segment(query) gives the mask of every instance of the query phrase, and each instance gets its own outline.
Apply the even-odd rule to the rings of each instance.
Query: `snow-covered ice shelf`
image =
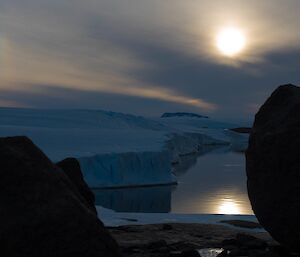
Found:
[[[93,110],[47,110],[12,108],[0,108],[0,136],[8,136],[25,135],[32,139],[54,162],[61,160],[67,157],[74,157],[79,160],[85,180],[92,187],[114,187],[171,184],[177,181],[173,175],[171,163],[179,160],[181,155],[196,153],[203,145],[222,144],[229,144],[231,139],[224,133],[224,129],[236,126],[235,125],[214,121],[208,118],[186,117],[174,117],[154,119],[150,119],[138,116],[112,112]]]

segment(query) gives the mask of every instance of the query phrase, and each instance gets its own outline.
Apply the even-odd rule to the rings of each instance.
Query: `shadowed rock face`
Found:
[[[74,158],[67,158],[57,163],[56,165],[60,167],[77,188],[82,196],[83,196],[89,205],[90,209],[96,213],[97,215],[97,211],[95,207],[95,197],[94,195],[84,180],[78,160]]]
[[[279,242],[293,250],[300,252],[300,88],[292,85],[286,85],[278,87],[256,114],[254,125],[250,137],[248,150],[246,151],[248,186],[248,193],[254,212],[262,226]]]
[[[106,230],[78,189],[61,169],[55,165],[26,137],[13,137],[11,138],[0,138],[0,222],[0,248],[1,256],[36,257],[96,257],[105,256],[109,257],[120,256],[119,249],[115,241]]]

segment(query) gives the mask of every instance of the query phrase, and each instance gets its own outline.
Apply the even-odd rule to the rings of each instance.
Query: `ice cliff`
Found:
[[[175,183],[176,179],[171,171],[170,153],[167,151],[163,151],[159,152],[140,152],[118,153],[105,154],[88,157],[79,158],[80,164],[86,181],[91,188],[116,187],[123,187],[141,185],[154,185]]]

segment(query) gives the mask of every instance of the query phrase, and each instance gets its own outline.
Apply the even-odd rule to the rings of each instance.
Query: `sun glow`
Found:
[[[246,40],[245,36],[242,31],[236,28],[228,28],[221,30],[218,34],[216,40],[216,45],[219,50],[222,54],[226,56],[231,57],[235,56],[242,51],[245,46],[246,42]]]

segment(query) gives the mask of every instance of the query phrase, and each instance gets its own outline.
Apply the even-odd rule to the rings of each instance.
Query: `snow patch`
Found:
[[[223,215],[201,214],[187,214],[165,213],[126,213],[116,212],[96,205],[97,212],[99,217],[105,225],[111,227],[115,226],[132,225],[156,224],[171,223],[190,223],[213,224],[221,224],[225,226],[231,227],[231,225],[225,224],[220,222],[224,220],[242,220],[247,221],[258,222],[254,215]],[[264,229],[249,229],[254,232],[260,231],[261,233]],[[234,228],[244,230],[250,230],[245,228]]]

